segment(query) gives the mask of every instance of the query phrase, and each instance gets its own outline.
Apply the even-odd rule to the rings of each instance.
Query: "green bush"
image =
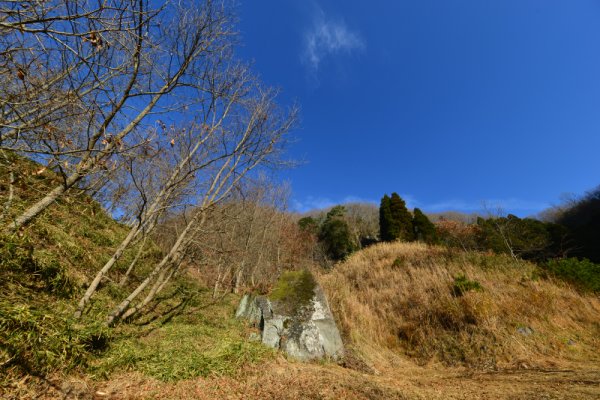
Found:
[[[0,340],[2,349],[1,354],[2,362],[7,368],[16,367],[26,372],[36,374],[44,374],[57,369],[68,371],[78,366],[87,364],[90,354],[104,350],[109,339],[109,331],[101,324],[75,325],[70,316],[60,315],[42,306],[31,307],[21,304],[16,304],[6,301],[0,301]]]
[[[481,291],[484,289],[478,281],[472,281],[467,278],[465,274],[461,274],[455,277],[454,282],[452,286],[452,292],[454,296],[459,297],[465,293],[473,290],[477,291]]]
[[[396,257],[392,264],[392,268],[395,269],[400,268],[404,265],[406,261],[405,257]]]
[[[551,274],[558,278],[562,279],[571,283],[584,290],[600,293],[600,264],[596,264],[587,259],[567,258],[568,259],[552,260],[548,261],[543,267]]]
[[[480,249],[492,250],[497,253],[513,254],[525,260],[541,261],[562,255],[568,246],[568,230],[563,226],[557,224],[544,222],[530,218],[521,218],[510,214],[506,217],[484,219],[480,217],[477,219],[478,235],[477,243]]]
[[[584,195],[561,214],[559,214],[556,222],[565,226],[570,230],[570,234],[572,239],[572,243],[570,255],[582,258],[586,258],[595,263],[600,263],[600,247],[598,243],[598,238],[600,234],[600,185]]]
[[[151,335],[142,338],[137,335],[113,342],[108,351],[91,366],[90,372],[99,378],[108,379],[112,374],[125,371],[139,371],[145,375],[164,381],[175,381],[203,376],[218,375],[233,375],[245,366],[256,363],[273,355],[273,351],[259,343],[249,342],[239,333],[242,329],[240,321],[225,321],[223,326],[212,326],[206,323],[187,324],[175,321],[162,327],[159,334]]]
[[[76,286],[65,270],[55,259],[47,258],[34,257],[33,246],[26,237],[21,239],[2,235],[0,238],[0,267],[2,271],[0,275],[2,281],[1,285],[5,288],[12,284],[26,287],[51,293],[62,298],[69,298],[74,292]]]
[[[107,346],[107,350],[96,357],[87,370],[95,378],[106,379],[115,374],[121,374],[126,371],[135,371],[162,381],[176,381],[203,376],[235,375],[248,366],[273,357],[277,353],[258,342],[247,341],[248,329],[245,322],[235,318],[233,303],[239,302],[239,297],[232,295],[216,300],[212,298],[212,291],[202,287],[197,283],[181,277],[163,294],[164,299],[157,307],[155,315],[149,315],[134,324],[119,326]]]

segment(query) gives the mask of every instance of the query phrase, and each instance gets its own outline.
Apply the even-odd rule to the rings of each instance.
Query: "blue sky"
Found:
[[[559,201],[562,193],[582,194],[600,183],[600,1],[504,0],[373,1],[245,0],[238,5],[242,44],[238,54],[254,62],[254,68],[266,83],[281,88],[283,104],[300,103],[301,126],[295,133],[297,140],[290,148],[290,157],[307,161],[299,167],[281,175],[293,185],[293,206],[300,211],[347,201],[378,201],[384,193],[399,192],[410,204],[428,211],[479,211],[484,202],[525,217]]]

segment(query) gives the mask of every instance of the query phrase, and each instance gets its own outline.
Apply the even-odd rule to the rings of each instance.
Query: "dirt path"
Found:
[[[136,374],[127,374],[100,384],[85,384],[86,390],[73,390],[71,398],[118,399],[346,399],[600,399],[600,366],[573,365],[566,369],[552,369],[538,370],[524,369],[487,372],[473,372],[463,369],[452,369],[437,367],[420,367],[408,363],[371,374],[361,372],[329,364],[301,364],[280,359],[260,366],[257,370],[248,371],[242,376],[236,378],[226,377],[201,378],[173,383],[158,382]]]

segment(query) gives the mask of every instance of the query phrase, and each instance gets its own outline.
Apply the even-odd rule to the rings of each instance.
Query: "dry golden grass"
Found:
[[[117,372],[106,380],[95,380],[86,375],[55,378],[55,387],[48,385],[45,392],[19,396],[23,398],[56,399],[394,399],[600,399],[599,324],[600,299],[580,294],[562,283],[536,278],[536,267],[501,256],[459,252],[417,244],[394,243],[377,245],[357,253],[320,278],[345,337],[349,355],[345,361],[345,367],[331,363],[301,363],[288,360],[281,356],[246,366],[233,374],[217,374],[180,380],[162,381],[139,371]],[[452,291],[456,277],[463,274],[484,289],[467,291],[461,297]],[[232,317],[233,306],[225,303],[218,311],[220,318]],[[517,328],[532,328],[532,334],[522,335]],[[216,324],[214,329],[230,329],[223,324]]]
[[[390,352],[408,355],[420,363],[440,361],[447,365],[466,365],[479,368],[553,366],[569,361],[598,362],[600,351],[600,301],[597,296],[580,294],[561,282],[538,278],[536,267],[529,263],[491,254],[468,253],[415,243],[391,243],[375,245],[357,253],[320,278],[345,337],[359,357],[376,368],[382,365]],[[471,290],[459,295],[453,291],[456,277],[461,275],[480,284],[483,290]]]

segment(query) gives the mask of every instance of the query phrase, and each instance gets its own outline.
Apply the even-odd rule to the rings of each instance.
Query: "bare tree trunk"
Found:
[[[180,262],[182,257],[181,252],[184,241],[187,240],[188,233],[195,225],[199,217],[202,224],[206,216],[205,211],[201,209],[197,213],[188,223],[186,227],[179,236],[175,243],[172,247],[169,252],[154,269],[150,274],[131,294],[112,311],[107,320],[109,326],[114,324],[116,320],[121,318],[127,310],[132,302],[154,279],[159,274],[164,274],[165,270],[169,268],[170,264]],[[141,307],[134,307],[134,312],[138,312]]]
[[[122,278],[119,283],[119,286],[122,287],[126,284],[128,280],[130,275],[142,254],[146,244],[149,235],[145,234],[142,242],[136,254],[136,255],[130,264],[126,272]]]
[[[118,249],[104,266],[97,274],[88,287],[84,295],[79,301],[77,309],[73,315],[76,319],[80,318],[85,307],[96,290],[102,279],[118,260],[134,237],[135,237],[139,229],[139,225],[135,225],[129,232],[126,238],[120,245]]]
[[[165,268],[169,268],[170,264],[177,263],[181,261],[184,244],[189,238],[188,236],[190,232],[197,224],[202,225],[206,218],[205,210],[208,204],[212,203],[225,182],[219,183],[219,179],[222,173],[229,163],[226,163],[221,169],[214,179],[206,197],[202,203],[202,206],[190,220],[183,231],[179,235],[176,241],[168,253],[155,268],[151,273],[129,296],[112,311],[107,320],[109,326],[113,325],[117,319],[121,319],[129,308],[131,303],[152,281],[158,274],[164,275]],[[139,312],[142,306],[135,306],[132,312],[128,312],[128,315]],[[150,301],[153,296],[149,298],[144,299],[145,304]],[[232,173],[231,169],[228,175]]]
[[[15,231],[28,223],[43,211],[51,204],[82,178],[78,171],[69,176],[66,181],[53,189],[43,198],[33,205],[31,206],[15,219],[14,222],[8,225],[8,229]]]
[[[134,316],[148,304],[152,301],[157,294],[160,293],[165,286],[174,274],[178,268],[179,264],[175,265],[171,265],[162,271],[161,272],[153,286],[147,295],[142,302],[135,306],[128,309],[121,317],[122,320],[125,320],[129,318]]]
[[[236,271],[234,278],[234,282],[232,290],[235,294],[239,293],[239,289],[242,283],[243,275],[245,269],[246,261],[248,257],[248,254],[255,221],[256,221],[258,209],[258,199],[256,199],[254,203],[254,208],[250,222],[248,227],[248,231],[246,237],[244,247],[243,257],[239,267]]]
[[[110,326],[114,324],[118,319],[122,319],[124,315],[128,310],[131,303],[153,280],[158,275],[160,274],[159,279],[165,273],[165,269],[168,269],[170,264],[175,256],[177,251],[174,247],[170,253],[158,264],[147,278],[122,302],[113,310],[107,319],[107,324]],[[141,307],[134,307],[132,312],[137,312]]]
[[[2,214],[0,214],[0,221],[3,221],[9,213],[11,208],[14,197],[14,190],[15,176],[13,167],[11,162],[6,154],[5,150],[0,150],[4,159],[7,164],[7,169],[9,169],[9,181],[8,183],[9,187],[9,191],[8,196],[3,208]]]
[[[242,277],[243,275],[245,262],[242,262],[241,266],[237,269],[234,279],[234,283],[232,288],[232,292],[236,294],[239,293],[239,289],[241,285]]]
[[[217,298],[220,287],[220,284],[222,272],[222,266],[219,262],[218,266],[217,279],[216,277],[215,283],[213,289],[213,299],[216,298]]]
[[[146,278],[127,298],[116,307],[113,310],[107,319],[108,326],[112,326],[127,310],[132,301],[145,289],[158,274],[162,272],[165,266],[170,262],[172,257],[175,254],[170,254],[163,259]]]
[[[250,277],[251,282],[252,286],[255,286],[255,274],[261,263],[264,250],[264,246],[266,235],[267,229],[271,224],[273,220],[273,218],[269,218],[268,222],[265,223],[263,227],[261,239],[259,248],[258,249],[258,256],[253,269],[252,270]]]

